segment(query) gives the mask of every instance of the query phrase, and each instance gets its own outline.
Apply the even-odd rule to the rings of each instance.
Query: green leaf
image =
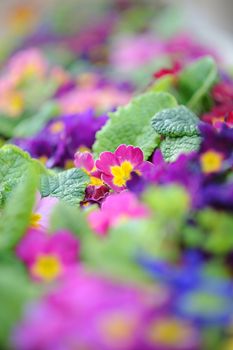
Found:
[[[24,152],[19,148],[13,145],[4,145],[0,150],[0,189],[1,195],[4,199],[12,190],[24,177],[28,170],[28,167],[31,166],[40,174],[47,172],[46,168],[38,161],[31,158],[28,153]]]
[[[160,135],[173,137],[198,135],[199,133],[198,124],[199,120],[196,115],[184,106],[180,106],[173,108],[169,109],[165,109],[159,112],[153,117],[152,121],[152,125],[155,131]]]
[[[217,80],[218,75],[217,71],[217,67],[215,62],[212,57],[207,56],[207,57],[202,58],[192,64],[187,66],[180,74],[178,83],[179,91],[181,95],[182,101],[185,104],[191,109],[199,112],[202,108],[203,99],[206,97]]]
[[[15,129],[14,134],[15,136],[20,137],[32,136],[42,129],[48,121],[56,117],[59,113],[59,108],[58,104],[54,101],[48,101],[47,103],[43,105],[40,111],[31,117],[23,120],[19,123]]]
[[[0,311],[1,309],[0,318],[0,343],[1,349],[13,349],[10,345],[10,338],[12,329],[20,319],[24,310],[25,305],[31,300],[39,295],[38,290],[30,283],[23,270],[14,266],[1,265],[0,270]]]
[[[0,135],[5,136],[3,137],[9,138],[14,136],[14,130],[15,128],[22,119],[21,117],[14,118],[5,116],[6,115],[1,115],[0,118]]]
[[[85,235],[91,233],[91,231],[86,219],[85,214],[85,213],[78,208],[73,207],[67,204],[68,203],[60,202],[55,208],[51,216],[50,227],[50,231],[54,232],[61,229],[66,229],[80,237]]]
[[[166,221],[168,220],[166,219],[178,221],[186,216],[189,210],[189,196],[186,190],[182,187],[178,185],[171,185],[167,186],[162,186],[160,187],[156,186],[152,186],[144,193],[143,198],[147,206],[149,206],[154,213],[155,220],[162,218]],[[176,205],[173,204],[176,203]]]
[[[156,113],[165,108],[174,107],[177,105],[174,97],[166,93],[148,92],[135,98],[126,106],[118,108],[116,112],[109,114],[110,118],[106,125],[96,134],[96,141],[93,148],[96,155],[104,151],[113,151],[121,144],[128,144],[142,148],[145,158],[149,157],[154,149],[158,145],[159,139],[157,134],[151,132],[151,124],[150,126],[151,119]]]
[[[84,236],[82,241],[81,250],[81,256],[86,266],[97,272],[100,271],[105,275],[110,277],[114,276],[126,281],[147,281],[147,277],[146,274],[136,262],[136,254],[148,240],[148,236],[144,237],[145,230],[143,230],[143,235],[140,224],[141,220],[133,220],[131,221],[111,230],[106,237],[100,237],[95,234]],[[148,235],[148,230],[146,232]]]
[[[41,178],[41,184],[40,189],[42,197],[52,196],[61,199],[70,204],[75,205],[79,204],[84,198],[85,190],[89,182],[89,176],[80,169],[73,168],[59,173],[58,174],[44,175]]]
[[[224,212],[220,212],[212,209],[205,209],[207,210],[200,211],[197,216],[197,221],[199,225],[203,231],[203,239],[201,245],[208,251],[217,254],[224,255],[232,251],[233,247],[233,220],[232,215]]]
[[[170,75],[166,75],[160,78],[157,78],[153,84],[149,89],[150,91],[159,92],[169,92],[169,93],[174,89],[173,84],[174,86],[174,76],[169,74]]]
[[[27,173],[23,180],[19,183],[7,201],[4,209],[0,218],[0,251],[3,251],[7,249],[12,249],[18,242],[29,226],[31,215],[35,200],[36,189],[38,184],[37,175],[34,169],[29,167]]]
[[[198,150],[201,140],[201,138],[200,137],[195,135],[191,137],[187,136],[172,138],[168,137],[161,142],[160,146],[163,156],[165,160],[170,162],[175,161],[180,154],[185,153],[189,153],[193,151]]]

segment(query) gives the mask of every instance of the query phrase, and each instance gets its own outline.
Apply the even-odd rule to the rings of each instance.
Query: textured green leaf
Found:
[[[118,108],[116,112],[110,114],[110,118],[106,125],[96,134],[96,141],[93,148],[96,155],[104,151],[113,151],[121,144],[130,144],[136,146],[141,147],[146,159],[150,156],[154,148],[157,146],[159,138],[156,134],[151,132],[151,118],[159,111],[165,108],[174,107],[177,105],[174,97],[166,93],[161,93],[149,92],[135,98],[126,106]]]
[[[187,136],[180,137],[176,138],[172,138],[168,137],[164,140],[162,141],[160,146],[163,156],[165,160],[171,162],[171,161],[175,161],[180,154],[185,153],[189,153],[198,149],[199,145],[200,145],[201,139],[200,137],[195,135],[191,137]]]
[[[8,193],[10,193],[13,188],[21,181],[27,172],[30,165],[39,173],[46,173],[46,168],[38,161],[31,158],[28,153],[24,152],[19,148],[13,145],[4,145],[0,150],[0,189],[2,197],[6,197]]]
[[[35,134],[43,128],[48,121],[55,117],[59,114],[59,107],[57,103],[53,101],[49,101],[45,104],[44,104],[39,112],[29,118],[22,120],[17,126],[14,131],[14,136],[20,137],[24,137],[33,135]]]
[[[71,204],[76,205],[80,203],[83,200],[86,187],[89,182],[89,176],[80,169],[75,168],[64,171],[57,174],[47,175],[43,175],[41,178],[41,184],[40,189],[42,197],[52,196],[63,200]]]
[[[189,108],[195,111],[199,111],[203,102],[203,98],[208,94],[211,88],[217,80],[217,67],[215,62],[212,57],[207,56],[207,57],[202,58],[192,64],[188,65],[180,74],[178,84],[180,95],[181,93],[182,102],[186,104]]]
[[[198,124],[199,120],[196,115],[184,106],[180,106],[173,108],[169,109],[165,109],[159,112],[153,117],[152,121],[152,125],[158,135],[175,137],[184,136],[191,136],[199,134]]]
[[[21,182],[17,186],[13,191],[11,195],[7,201],[4,209],[0,218],[0,251],[13,248],[18,242],[26,230],[29,225],[30,220],[33,207],[35,200],[35,196],[37,185],[37,176],[32,166],[28,168],[27,174]]]

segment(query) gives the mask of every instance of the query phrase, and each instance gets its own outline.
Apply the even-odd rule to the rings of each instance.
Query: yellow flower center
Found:
[[[50,128],[50,131],[54,134],[58,133],[64,130],[64,123],[60,121],[56,121],[58,122],[53,123]]]
[[[39,156],[39,161],[43,164],[45,165],[48,160],[48,157],[46,156],[41,156],[40,158]]]
[[[97,186],[101,186],[103,185],[103,181],[99,178],[92,176],[90,178],[90,185]]]
[[[114,185],[121,187],[125,185],[127,181],[131,178],[131,173],[133,169],[133,165],[128,161],[124,161],[120,166],[112,166],[111,168],[111,172],[113,176],[113,181]]]
[[[74,162],[71,160],[67,160],[65,163],[65,169],[70,169],[74,167]]]
[[[212,150],[211,150],[202,154],[200,159],[202,170],[205,174],[216,172],[220,170],[222,164],[223,158],[222,154]]]
[[[37,213],[33,213],[31,216],[30,225],[30,227],[35,228],[39,228],[40,226],[40,221],[42,217],[41,215]]]
[[[82,153],[87,152],[91,152],[91,149],[85,146],[86,145],[81,145],[77,150],[77,152],[81,152]]]
[[[186,340],[190,335],[191,329],[187,326],[186,326],[175,320],[161,320],[151,324],[147,332],[147,336],[149,341],[153,344],[160,344],[164,346],[172,346],[184,343]]]
[[[58,277],[61,274],[62,270],[62,266],[57,256],[53,255],[40,255],[32,267],[32,273],[36,276],[46,281],[51,281]]]
[[[101,320],[100,321],[100,327],[106,341],[111,343],[116,342],[125,342],[134,336],[134,329],[136,325],[136,321],[131,317],[127,315],[115,314],[109,315],[109,314]]]
[[[24,102],[23,98],[21,94],[16,92],[13,92],[6,95],[3,101],[1,101],[1,109],[2,109],[8,113],[10,117],[19,117],[22,112],[24,108]]]

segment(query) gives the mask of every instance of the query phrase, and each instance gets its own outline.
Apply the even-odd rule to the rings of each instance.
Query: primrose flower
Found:
[[[48,70],[48,63],[43,55],[41,51],[35,48],[25,49],[25,50],[21,51],[13,56],[8,63],[7,72],[12,79],[14,79],[17,84],[25,80],[36,77],[39,78],[43,78]]]
[[[129,145],[129,146],[123,144],[118,147],[114,152],[105,152],[101,153],[99,158],[96,162],[96,166],[98,170],[102,173],[102,178],[107,185],[111,188],[117,192],[119,192],[126,188],[127,181],[131,179],[132,172],[135,172],[141,175],[141,170],[145,164],[143,152],[140,148]]]
[[[95,166],[95,162],[93,156],[90,152],[87,151],[83,152],[78,151],[75,155],[75,158],[74,163],[77,168],[80,168],[87,173],[90,177],[90,184],[96,186],[100,186],[104,184],[102,180],[101,179],[101,172],[97,170]]]
[[[226,125],[222,125],[222,127],[218,130],[208,124],[203,124],[199,126],[203,137],[203,141],[201,145],[200,152],[200,161],[202,168],[203,172],[206,173],[216,172],[221,170],[224,162],[224,167],[228,166],[229,168],[232,165],[233,137],[232,129]]]
[[[25,139],[16,138],[13,142],[26,151],[30,153],[32,157],[39,158],[45,163],[47,167],[66,167],[67,162],[73,161],[75,152],[81,147],[85,147],[90,148],[94,142],[96,133],[105,123],[108,118],[104,115],[97,117],[92,110],[88,110],[84,113],[80,114],[62,116],[50,121],[39,133],[32,137]]]
[[[75,155],[74,163],[76,167],[81,169],[87,173],[90,177],[90,182],[86,189],[84,203],[92,201],[97,202],[101,200],[106,197],[106,196],[109,192],[109,187],[105,185],[102,179],[101,178],[101,172],[96,169],[95,162],[93,156],[90,152],[86,151],[82,152],[78,151]]]
[[[149,333],[152,327],[151,323],[148,319],[148,315],[157,313],[161,318],[170,298],[169,290],[161,286],[150,288],[115,282],[88,274],[80,269],[66,275],[56,290],[51,291],[39,301],[28,307],[24,316],[14,331],[13,338],[14,348],[27,350],[36,349],[99,349],[107,350],[164,349],[156,345]],[[186,336],[193,339],[192,333],[184,328],[184,333],[178,326],[173,328],[179,332],[177,338],[173,331],[169,339],[177,341],[171,349],[194,350],[194,347],[179,347],[180,343],[186,341]],[[165,341],[170,333],[171,327],[166,327],[167,332],[157,330],[159,343]],[[179,326],[185,326],[181,322]]]
[[[141,34],[136,36],[126,37],[122,38],[116,42],[111,53],[110,59],[113,65],[118,70],[122,72],[126,72],[131,71],[151,62],[154,58],[155,59],[160,56],[164,53],[164,43],[160,40],[150,35]]]
[[[64,274],[68,268],[75,265],[78,257],[79,245],[77,240],[72,235],[72,234],[66,231],[59,231],[53,234],[49,235],[43,231],[36,229],[30,229],[22,239],[16,248],[16,254],[27,266],[32,276],[40,281],[50,282]]]
[[[37,194],[36,204],[35,205],[32,213],[31,216],[30,224],[30,228],[40,229],[44,230],[48,228],[49,224],[49,220],[51,213],[58,202],[59,201],[57,198],[53,197],[48,197],[42,198],[41,199],[40,194]]]
[[[122,193],[109,195],[102,204],[101,208],[91,212],[88,217],[89,223],[93,230],[100,234],[106,234],[109,229],[118,225],[122,222],[132,219],[138,219],[147,217],[149,215],[149,211],[144,205],[140,203],[135,195],[129,192],[120,192]]]
[[[57,101],[59,104],[61,110],[63,114],[83,113],[88,109],[92,108],[97,111],[102,112],[108,111],[120,105],[124,105],[128,103],[131,97],[131,93],[129,91],[121,89],[116,86],[112,85],[106,86],[79,86],[58,97]]]
[[[14,89],[7,89],[9,88],[3,89],[2,90],[0,86],[0,112],[5,115],[9,117],[14,118],[20,117],[20,116],[24,109],[25,105],[24,97],[22,93],[19,92]]]
[[[229,79],[226,81],[222,81],[214,86],[212,93],[212,97],[214,101],[214,106],[210,112],[206,113],[202,116],[202,120],[213,125],[217,128],[221,127],[225,122],[228,126],[232,127],[233,123],[233,117],[232,113],[233,109],[233,81]]]

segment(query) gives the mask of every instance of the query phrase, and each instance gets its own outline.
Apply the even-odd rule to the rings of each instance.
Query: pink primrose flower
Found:
[[[136,196],[132,193],[124,191],[118,194],[113,194],[108,196],[104,201],[101,208],[91,212],[88,217],[89,223],[93,230],[100,234],[106,234],[109,229],[118,225],[122,222],[129,220],[133,218],[138,219],[143,218],[149,215],[149,210],[142,204],[138,200]]]
[[[125,189],[127,181],[131,179],[132,172],[135,172],[140,175],[142,167],[146,162],[144,160],[144,156],[142,151],[139,147],[129,146],[123,144],[118,147],[114,152],[105,152],[101,153],[99,158],[96,162],[97,171],[98,169],[102,174],[102,178],[105,183],[111,188],[117,192],[119,192]]]
[[[15,79],[16,83],[20,83],[22,80],[27,79],[33,77],[42,78],[46,75],[48,68],[48,63],[41,51],[36,48],[29,48],[31,49],[26,49],[15,54],[10,60],[8,64],[8,72],[9,76]]]
[[[49,282],[63,275],[69,267],[74,266],[78,258],[79,244],[77,240],[72,235],[72,234],[66,231],[59,231],[53,234],[49,235],[43,231],[34,229],[30,229],[22,239],[16,248],[16,254],[27,266],[32,276],[37,279]]]

